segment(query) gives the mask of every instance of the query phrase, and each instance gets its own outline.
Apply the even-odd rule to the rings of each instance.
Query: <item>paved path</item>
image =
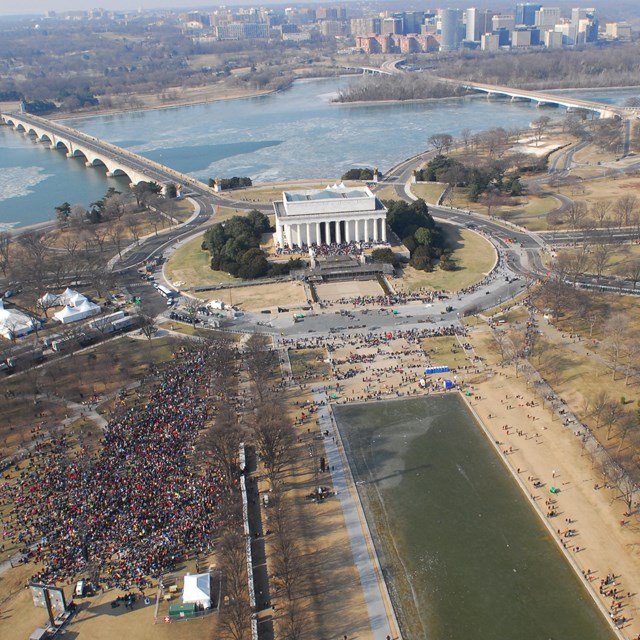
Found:
[[[331,410],[326,400],[326,395],[321,391],[314,390],[313,395],[314,401],[319,402],[325,401],[325,405],[319,407],[319,417],[322,430],[328,430],[332,437],[324,440],[327,459],[332,476],[333,486],[341,505],[354,560],[359,575],[374,640],[384,640],[390,636],[396,640],[401,638],[399,629],[365,519],[349,470],[340,452],[341,444],[339,433],[336,427]]]

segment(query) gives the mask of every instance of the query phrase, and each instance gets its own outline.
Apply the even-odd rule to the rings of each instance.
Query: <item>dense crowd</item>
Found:
[[[301,245],[296,244],[290,245],[287,244],[276,249],[276,255],[310,254],[310,250],[316,256],[324,257],[337,256],[359,256],[364,250],[378,248],[391,247],[388,242],[370,240],[367,242],[347,242],[324,244],[315,244],[309,245],[305,243]]]
[[[2,484],[0,494],[3,504],[12,503],[13,509],[3,527],[3,535],[20,543],[26,560],[42,563],[42,568],[33,578],[38,581],[53,583],[70,579],[92,566],[98,569],[103,585],[123,587],[143,583],[147,576],[157,577],[174,566],[189,551],[201,552],[210,549],[219,520],[217,507],[220,499],[219,478],[214,468],[199,472],[193,460],[196,440],[207,419],[207,369],[204,354],[196,352],[187,355],[161,375],[149,396],[129,407],[123,398],[118,399],[114,416],[105,428],[100,450],[93,456],[81,448],[73,449],[64,437],[53,440],[33,453],[30,465],[16,481]]]

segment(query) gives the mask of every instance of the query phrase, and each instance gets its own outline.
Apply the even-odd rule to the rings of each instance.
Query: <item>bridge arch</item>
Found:
[[[30,114],[12,114],[0,114],[0,121],[12,126],[17,130],[27,133],[43,141],[48,141],[51,149],[64,148],[68,157],[84,158],[86,167],[105,166],[107,177],[122,176],[127,178],[131,186],[144,182],[155,182],[161,185],[172,180],[195,185],[206,193],[209,188],[197,181],[132,152],[122,149],[56,122],[50,122],[41,117]]]

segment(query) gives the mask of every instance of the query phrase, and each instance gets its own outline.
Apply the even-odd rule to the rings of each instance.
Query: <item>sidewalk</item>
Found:
[[[401,639],[399,628],[368,528],[346,459],[341,454],[341,440],[329,405],[326,401],[326,394],[314,389],[313,400],[318,403],[325,400],[325,406],[319,406],[318,413],[321,429],[328,430],[332,438],[325,438],[324,443],[329,467],[332,475],[333,487],[340,501],[353,556],[359,575],[374,640],[385,640],[390,637],[396,640]]]

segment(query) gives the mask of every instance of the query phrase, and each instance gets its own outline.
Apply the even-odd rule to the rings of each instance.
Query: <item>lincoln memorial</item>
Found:
[[[366,187],[347,187],[342,184],[327,187],[321,190],[283,191],[283,199],[273,203],[275,213],[276,231],[276,241],[279,248],[284,247],[339,244],[355,242],[387,242],[386,218],[387,210],[378,198]]]

